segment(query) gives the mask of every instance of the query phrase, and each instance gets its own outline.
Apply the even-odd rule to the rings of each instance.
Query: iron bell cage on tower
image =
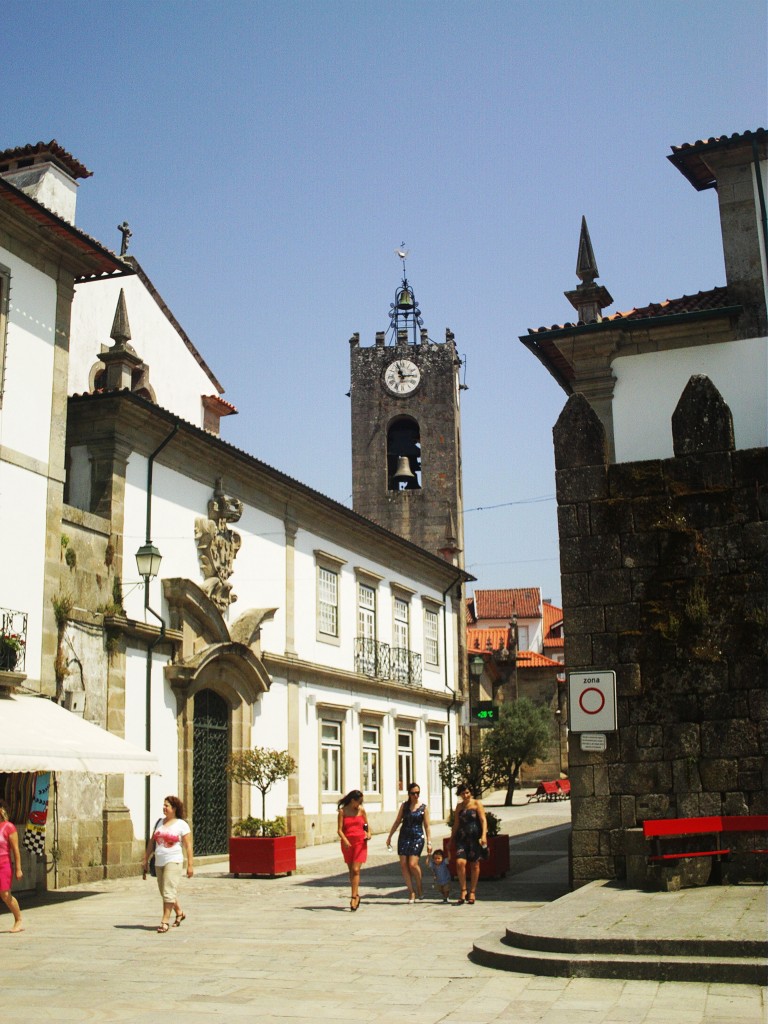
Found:
[[[447,330],[444,344],[429,339],[412,287],[405,276],[405,249],[396,250],[402,262],[402,279],[389,310],[390,330],[377,332],[374,347],[361,346],[358,333],[350,338],[351,384],[353,510],[408,540],[463,567],[463,540],[459,384],[460,362],[451,330]]]

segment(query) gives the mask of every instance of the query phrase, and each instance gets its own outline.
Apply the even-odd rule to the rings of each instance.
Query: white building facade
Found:
[[[56,863],[59,884],[134,872],[165,795],[177,792],[186,804],[198,856],[225,854],[233,820],[262,813],[259,792],[229,781],[224,768],[229,754],[258,745],[291,753],[298,770],[268,794],[266,815],[285,817],[300,846],[335,838],[337,801],[350,789],[363,789],[373,830],[389,827],[410,781],[418,781],[435,817],[448,810],[437,765],[457,748],[459,630],[463,628],[462,571],[226,443],[219,435],[220,419],[237,411],[222,398],[222,387],[136,260],[109,252],[73,227],[75,179],[90,173],[54,143],[5,152],[0,177],[0,305],[5,372],[0,443],[0,516],[12,543],[10,569],[0,580],[0,606],[24,612],[26,670],[11,673],[14,684],[45,695],[158,757],[160,776],[66,774],[56,780]],[[133,555],[149,542],[163,554],[160,570],[144,585]],[[59,212],[42,207],[62,195]]]

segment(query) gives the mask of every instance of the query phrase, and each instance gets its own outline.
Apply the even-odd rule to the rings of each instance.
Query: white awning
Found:
[[[75,771],[102,774],[161,774],[157,756],[122,739],[68,711],[46,698],[15,694],[2,694],[0,698],[0,771],[9,772]]]

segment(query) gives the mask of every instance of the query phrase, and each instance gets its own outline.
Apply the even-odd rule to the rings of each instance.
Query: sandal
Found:
[[[360,896],[358,895],[350,898],[350,910],[353,912],[357,911],[360,904]]]
[[[473,905],[475,902],[475,892],[471,891],[468,896],[467,901],[468,905]]]
[[[460,897],[457,902],[457,905],[461,905],[465,903],[467,899],[467,890],[461,890]]]
[[[410,904],[414,904],[416,900],[416,898],[415,893],[411,892],[409,895],[408,902]]]
[[[170,927],[167,922],[163,922],[157,927],[156,932],[162,934],[168,932]]]
[[[178,928],[186,918],[186,914],[182,912],[181,914],[177,914],[175,920],[173,924],[174,927]]]

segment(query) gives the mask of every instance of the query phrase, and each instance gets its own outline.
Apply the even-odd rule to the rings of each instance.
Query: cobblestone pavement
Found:
[[[227,865],[206,865],[181,887],[187,921],[163,936],[155,932],[160,906],[154,880],[137,878],[83,885],[26,902],[24,933],[9,935],[10,914],[0,917],[0,949],[4,1014],[13,1021],[38,1020],[51,1024],[105,1022],[208,1024],[215,1021],[303,1022],[362,1020],[379,1024],[533,1024],[763,1024],[766,1018],[762,992],[758,986],[548,978],[497,971],[473,964],[467,957],[475,937],[508,924],[567,891],[567,808],[534,805],[504,810],[505,829],[513,835],[513,869],[505,880],[481,883],[476,906],[443,904],[428,885],[423,903],[407,904],[396,858],[383,850],[383,838],[375,836],[369,865],[364,868],[360,910],[350,913],[347,880],[336,845],[301,852],[300,874],[278,879],[235,879],[222,874]]]

